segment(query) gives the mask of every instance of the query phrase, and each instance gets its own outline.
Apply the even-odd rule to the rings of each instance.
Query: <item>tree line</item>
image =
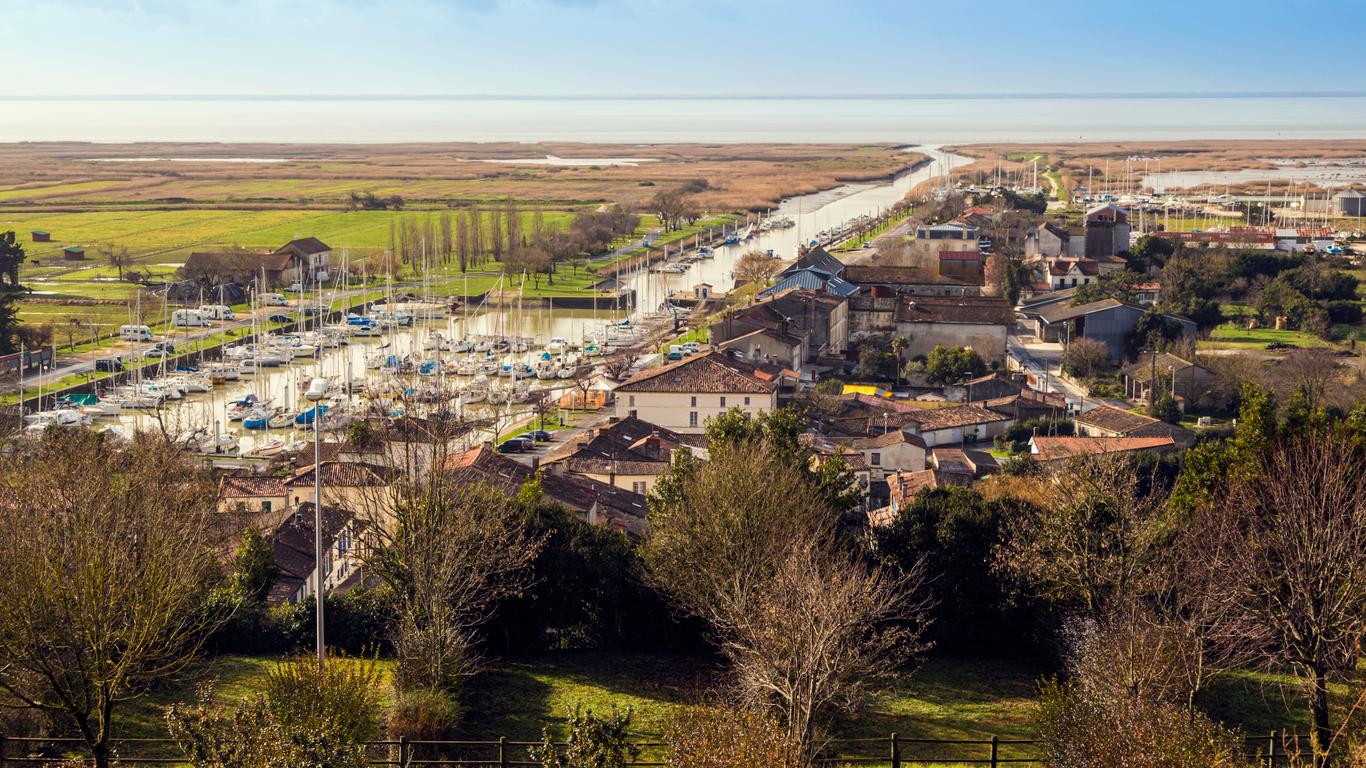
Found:
[[[398,275],[406,270],[418,275],[435,265],[457,265],[461,273],[495,264],[499,270],[509,274],[531,276],[538,286],[542,277],[552,281],[556,270],[561,265],[604,252],[612,242],[636,230],[640,217],[614,208],[577,214],[565,228],[548,225],[541,207],[523,210],[510,198],[502,204],[484,209],[474,207],[461,211],[396,217],[390,221],[387,244],[384,253],[370,260],[380,273]]]

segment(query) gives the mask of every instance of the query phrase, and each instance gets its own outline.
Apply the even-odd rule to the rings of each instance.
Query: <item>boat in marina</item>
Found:
[[[76,408],[68,407],[61,407],[52,409],[25,414],[24,420],[28,425],[28,429],[39,430],[51,427],[88,426],[93,423],[91,416]]]

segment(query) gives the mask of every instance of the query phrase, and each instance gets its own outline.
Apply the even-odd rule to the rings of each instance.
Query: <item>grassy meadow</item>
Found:
[[[701,701],[725,681],[723,668],[711,659],[678,655],[565,652],[491,661],[488,668],[468,682],[462,698],[464,717],[452,738],[484,742],[504,735],[512,741],[539,741],[543,728],[562,738],[566,715],[576,707],[603,713],[614,707],[632,711],[634,736],[643,742],[660,740],[670,716],[684,706]],[[1051,673],[1043,663],[1028,659],[932,656],[910,673],[894,679],[859,712],[834,724],[829,751],[843,757],[881,758],[887,754],[887,739],[894,731],[902,740],[903,765],[934,758],[966,761],[985,758],[984,745],[917,744],[914,740],[978,741],[995,736],[1005,740],[1032,739],[1039,681]],[[1309,720],[1293,676],[1263,672],[1236,672],[1216,680],[1201,697],[1201,704],[1212,715],[1249,735],[1305,726]],[[219,656],[128,705],[117,714],[119,733],[126,738],[164,738],[164,710],[171,703],[193,703],[198,686],[211,683],[224,701],[253,694],[275,661],[262,657]],[[392,661],[376,661],[383,702],[392,702]],[[1349,706],[1347,686],[1333,685],[1330,690],[1337,713]],[[1002,748],[1002,758],[1033,758],[1032,746],[1018,745]],[[158,756],[174,756],[167,746],[149,748]]]

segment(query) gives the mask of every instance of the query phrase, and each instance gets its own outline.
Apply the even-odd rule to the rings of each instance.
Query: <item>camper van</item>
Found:
[[[219,320],[230,321],[234,319],[234,313],[230,307],[223,305],[204,305],[199,308],[199,312],[206,320]]]
[[[154,335],[148,326],[144,325],[121,325],[119,333],[120,339],[126,341],[150,341],[154,339]]]
[[[289,306],[289,301],[283,294],[277,293],[265,293],[260,296],[261,303],[265,306],[278,306],[285,307]]]
[[[175,310],[172,314],[171,322],[174,326],[181,327],[208,327],[210,324],[209,320],[199,311],[195,310]]]

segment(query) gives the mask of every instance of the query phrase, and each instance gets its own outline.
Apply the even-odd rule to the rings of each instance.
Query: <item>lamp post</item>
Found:
[[[316,651],[320,673],[322,672],[325,659],[324,638],[324,554],[322,530],[323,520],[321,498],[320,426],[321,416],[320,409],[321,401],[327,393],[328,383],[326,379],[320,377],[312,380],[305,394],[306,399],[313,404],[312,414],[315,454],[314,474],[315,478],[315,567],[316,574],[315,595],[316,630]]]

